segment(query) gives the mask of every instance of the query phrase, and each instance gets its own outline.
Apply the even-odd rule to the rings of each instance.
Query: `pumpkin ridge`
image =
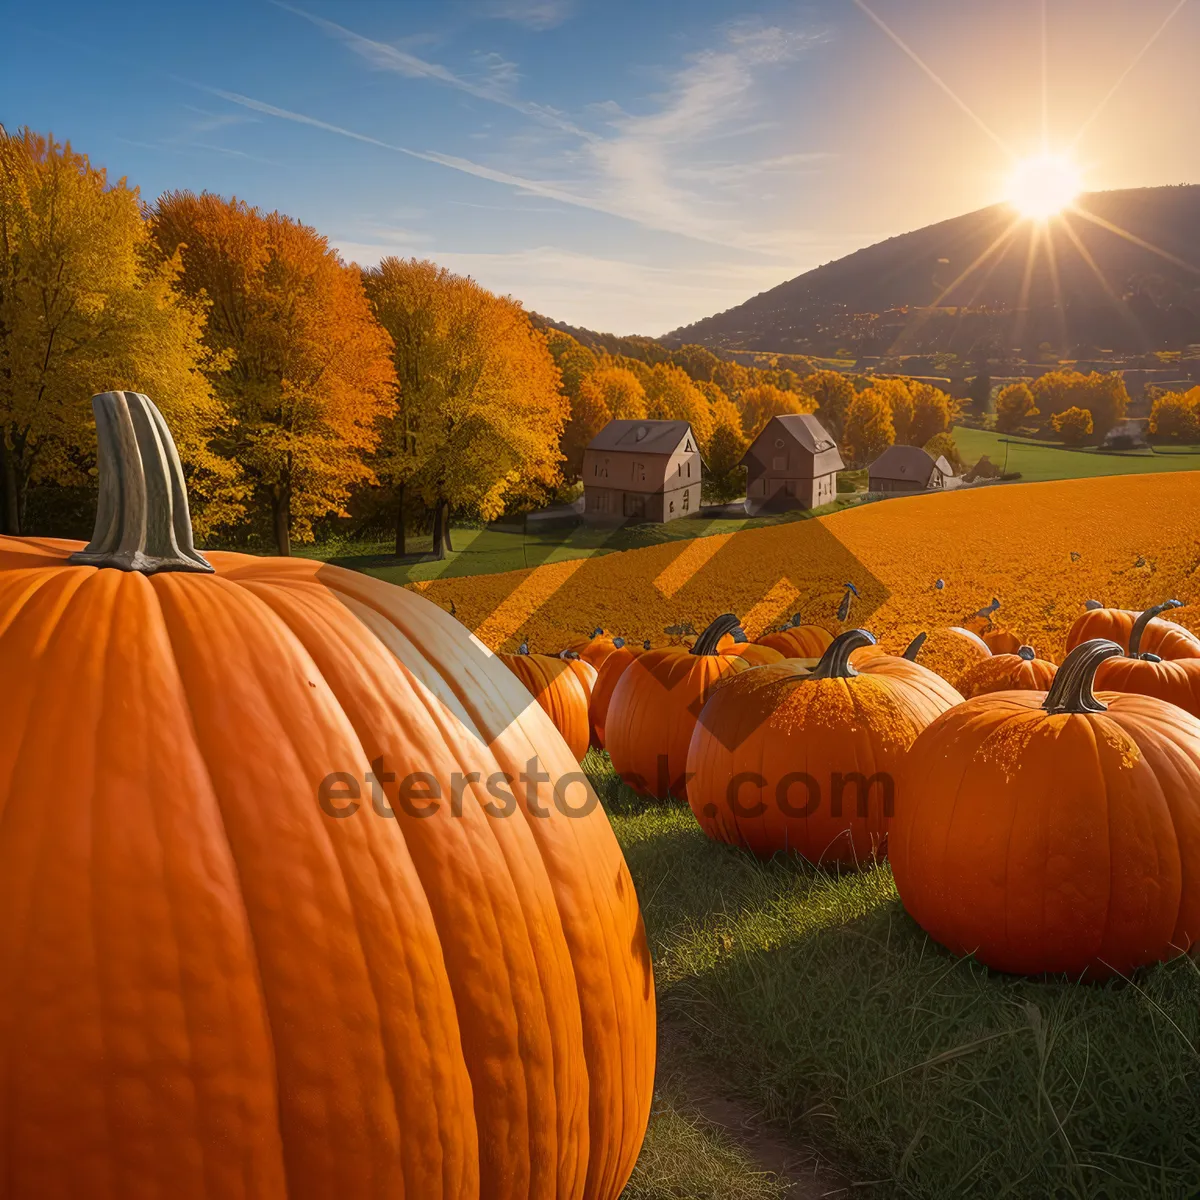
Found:
[[[545,985],[556,982],[544,973],[542,958],[537,952],[542,941],[529,926],[532,915],[528,910],[512,857],[512,850],[498,837],[490,819],[484,817],[462,841],[461,847],[475,867],[473,878],[485,879],[494,873],[497,864],[504,864],[512,910],[503,915],[494,905],[483,903],[474,910],[487,909],[488,920],[476,924],[477,933],[472,940],[475,946],[488,945],[497,948],[503,957],[509,995],[515,1007],[518,1001],[528,999],[520,965],[513,956],[514,941],[519,941],[526,953],[527,967],[531,964],[545,995],[548,990]],[[391,624],[386,615],[343,595],[332,597],[355,616],[367,637],[378,645],[390,664],[399,670],[411,687],[411,699],[421,704],[427,718],[449,742],[461,735],[446,719],[445,706],[437,706],[433,689],[414,676],[375,628],[362,618],[360,609],[365,608],[386,624]],[[310,609],[309,615],[315,625],[325,626],[337,639],[337,630],[329,628],[327,609],[318,603],[313,604],[326,590],[321,584],[290,580],[278,585],[262,578],[241,585],[255,594],[273,611],[311,657],[305,638],[268,599],[273,591],[289,594]],[[405,835],[406,819],[398,812],[395,827],[427,904],[438,944],[447,933],[446,925],[455,918],[429,890],[429,871],[437,871],[437,865],[421,854]],[[534,1121],[540,1098],[533,1072],[521,1071],[521,1091],[524,1095],[525,1147],[532,1155],[536,1155],[539,1132]],[[474,1084],[473,1066],[475,1071],[483,1070],[482,1048],[477,1046],[476,1053],[468,1054],[462,1038],[458,1006],[466,998],[456,995],[456,973],[443,958],[442,966],[455,1008],[455,1029],[459,1035],[456,1050]],[[570,1040],[572,1030],[561,1030],[550,1035],[543,1052],[551,1064],[550,1073],[553,1084],[559,1083],[558,1075],[562,1065],[562,1040]],[[362,733],[355,721],[355,714],[327,677],[325,682],[354,731],[362,749],[363,762],[369,761],[369,751],[362,743]],[[548,867],[541,855],[541,849],[530,829],[529,836],[542,872],[542,882],[552,897],[554,892]],[[476,738],[494,765],[501,766],[477,723],[475,728],[466,730],[466,736]],[[564,1142],[570,1144],[570,1128],[556,1129],[554,1161],[556,1174]],[[543,902],[542,919],[556,918],[563,940],[562,952],[570,957],[560,915],[549,912],[552,906]],[[502,916],[510,919],[517,914],[522,923],[521,936],[514,939],[511,926],[504,921],[505,934],[501,932]],[[487,862],[478,855],[480,834],[484,835],[495,857]],[[363,940],[363,954],[372,981],[376,978]],[[372,862],[379,862],[373,842],[371,852]],[[471,784],[469,794],[477,800],[476,785]],[[407,640],[411,640],[393,623],[392,628]],[[488,1114],[475,1109],[476,1121]],[[439,679],[447,684],[451,681],[438,670]],[[534,1189],[539,1181],[531,1177],[528,1185]],[[517,804],[528,825],[529,819],[522,806]],[[582,1050],[582,1031],[579,1030],[579,1049]],[[488,894],[480,888],[481,897],[485,902]],[[382,1018],[382,1009],[376,992],[376,999]],[[332,840],[331,832],[326,828],[326,836]],[[389,1075],[393,1073],[389,1055]],[[321,675],[319,666],[314,661],[314,667]],[[514,1048],[524,1039],[518,1038]],[[402,1115],[397,1107],[397,1119]]]
[[[597,906],[600,898],[594,889],[582,889],[582,897],[587,902],[605,934],[602,947],[609,970],[603,977],[612,991],[614,1002],[610,1007],[621,1044],[622,1072],[607,1083],[609,1088],[619,1085],[620,1080],[638,1074],[645,1067],[646,1055],[638,1053],[638,1039],[631,1035],[630,1022],[619,1018],[636,1010],[637,1005],[629,1000],[636,985],[634,974],[626,963],[621,971],[615,970],[611,955],[613,941],[628,937],[627,921],[610,889],[603,889],[609,904],[603,911]],[[616,1166],[609,1165],[604,1174],[594,1181],[592,1163],[588,1167],[588,1187],[584,1194],[603,1193],[605,1186],[612,1188],[631,1170],[640,1136],[649,1116],[648,1108],[635,1118],[625,1115],[624,1105],[621,1109],[622,1136],[618,1147],[611,1135],[602,1145]],[[413,636],[391,613],[374,602],[378,590],[371,579],[335,568],[334,580],[355,584],[353,593],[345,592],[321,578],[314,581],[339,596],[346,596],[371,608],[408,638]],[[598,828],[585,847],[577,821],[561,827],[569,832],[570,842],[580,850],[574,861],[599,874],[595,840],[601,835],[610,860],[615,849],[618,860],[623,863],[606,815],[599,813],[604,827],[602,836]],[[592,991],[580,983],[578,957],[593,954],[580,941],[575,929],[563,921],[563,929],[576,979],[576,984],[581,1014],[594,998]],[[470,691],[456,677],[444,676],[445,683],[467,713],[479,736],[485,740],[495,732],[490,732]],[[581,889],[572,886],[575,881],[564,877],[556,862],[567,849],[565,837],[556,847],[554,870],[547,861],[545,869],[555,897],[564,896],[563,886],[573,908],[579,904]],[[589,1081],[594,1077],[595,1042],[601,1041],[598,1028],[593,1029],[585,1021],[583,1043]],[[534,834],[539,853],[545,861],[547,848],[542,842],[546,831],[540,818],[532,818],[518,802],[518,807]],[[686,655],[682,657],[684,666],[717,660]],[[590,1110],[588,1122],[592,1147],[596,1149],[597,1135],[593,1129],[593,1116]],[[616,1004],[618,975],[626,1002]],[[593,1104],[599,1105],[604,1098],[595,1095],[596,1084],[589,1086]],[[644,927],[639,916],[637,936],[644,937]],[[627,1063],[633,1059],[636,1065],[632,1070]],[[633,895],[632,881],[625,883]],[[633,1136],[627,1136],[627,1129],[633,1129]],[[523,687],[513,675],[514,684]],[[438,618],[435,611],[430,618]],[[610,1127],[606,1119],[604,1128]],[[586,929],[586,922],[579,923]],[[401,602],[397,596],[397,608]]]

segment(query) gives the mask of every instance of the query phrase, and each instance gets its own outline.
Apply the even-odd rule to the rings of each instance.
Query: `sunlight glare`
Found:
[[[1019,163],[1010,180],[1007,195],[1008,201],[1026,218],[1043,221],[1069,207],[1082,190],[1082,180],[1078,168],[1068,159],[1061,155],[1048,153],[1026,159]]]

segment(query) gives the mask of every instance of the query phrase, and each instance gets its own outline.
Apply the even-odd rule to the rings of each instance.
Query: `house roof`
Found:
[[[782,438],[789,438],[804,451],[813,457],[813,475],[824,475],[841,469],[844,465],[835,441],[813,414],[783,414],[771,418],[747,451],[740,465],[746,465],[752,460],[765,464],[772,455],[776,442]]]
[[[954,476],[953,468],[943,455],[935,461],[921,446],[893,445],[883,452],[869,467],[869,478],[918,483],[922,486],[927,486],[935,468],[947,476]]]
[[[699,449],[689,423],[681,420],[611,420],[589,443],[587,450],[639,452],[648,455],[671,455],[678,449],[685,436],[693,436],[693,447]]]

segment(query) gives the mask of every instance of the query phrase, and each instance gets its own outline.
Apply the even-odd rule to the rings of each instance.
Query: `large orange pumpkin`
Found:
[[[761,644],[747,641],[735,643],[723,652],[738,657],[751,666],[760,666],[784,661],[785,655],[778,650]]]
[[[1196,716],[1200,716],[1200,658],[1165,659],[1156,653],[1144,652],[1141,647],[1150,627],[1154,623],[1156,609],[1149,609],[1134,620],[1129,638],[1128,654],[1110,659],[1101,664],[1096,675],[1097,686],[1110,690],[1153,696],[1177,705]]]
[[[1017,654],[1023,645],[1022,641],[1013,631],[1005,629],[995,629],[984,632],[981,636],[989,651],[994,655]]]
[[[750,667],[743,658],[719,652],[720,641],[739,627],[737,617],[727,614],[715,620],[690,648],[677,646],[645,651],[629,665],[617,682],[610,701],[604,727],[605,743],[614,769],[629,786],[643,795],[686,797],[686,754],[696,719],[714,686],[721,680]]]
[[[1037,658],[1035,651],[1029,646],[1022,646],[1017,653],[997,653],[971,667],[961,678],[958,690],[968,699],[981,694],[1009,690],[1047,691],[1053,681],[1058,668],[1053,663]]]
[[[655,1044],[654,991],[635,890],[611,830],[561,736],[512,675],[450,616],[413,592],[319,562],[194,551],[181,469],[163,420],[145,396],[112,392],[96,398],[102,494],[93,543],[0,537],[0,1011],[5,1088],[0,1174],[9,1200],[142,1195],[288,1200],[398,1196],[456,1200],[617,1198],[635,1162],[651,1101]],[[554,780],[573,781],[556,804]]]
[[[756,668],[721,684],[708,699],[693,732],[687,762],[689,803],[702,828],[714,839],[745,847],[761,857],[791,850],[814,862],[861,863],[883,856],[894,799],[894,783],[901,759],[921,729],[946,709],[961,702],[961,696],[936,674],[906,659],[880,654],[865,659],[857,669],[849,662],[852,650],[875,642],[865,630],[851,630],[835,639],[811,673],[794,660]]]
[[[521,682],[550,718],[577,759],[581,761],[589,745],[588,696],[585,687],[571,660],[557,656],[529,653],[525,645],[515,654],[499,654],[499,658]]]
[[[651,649],[651,643],[647,638],[640,647],[624,643],[605,659],[597,674],[589,702],[589,719],[591,730],[591,744],[601,748],[605,747],[604,730],[612,695],[619,680],[632,661],[642,653]]]
[[[822,626],[804,623],[800,613],[796,613],[781,629],[764,634],[757,639],[757,644],[775,649],[786,658],[819,659],[833,641],[833,634]]]
[[[991,657],[992,651],[979,635],[961,626],[938,627],[930,631],[919,645],[914,641],[904,653],[909,657],[934,671],[957,689],[968,670]]]
[[[597,668],[575,651],[565,650],[557,657],[567,662],[582,686],[589,705],[591,697],[598,675]],[[623,643],[624,639],[617,639]]]
[[[1135,624],[1143,615],[1148,617],[1142,628],[1139,648],[1131,653],[1153,653],[1164,659],[1200,658],[1200,637],[1178,623],[1162,619],[1161,614],[1183,605],[1179,600],[1168,600],[1143,612],[1103,607],[1096,601],[1087,601],[1087,610],[1072,624],[1064,643],[1068,652],[1088,639],[1103,638],[1117,642],[1127,653],[1131,651],[1130,641]]]
[[[892,868],[904,907],[931,937],[957,954],[974,954],[988,966],[1015,973],[1067,972],[1072,975],[1123,973],[1187,949],[1200,934],[1200,721],[1174,706],[1143,696],[1092,693],[1092,680],[1101,661],[1122,651],[1117,643],[1097,639],[1080,645],[1065,659],[1048,693],[1010,691],[976,697],[942,715],[919,736],[910,752],[890,841]]]

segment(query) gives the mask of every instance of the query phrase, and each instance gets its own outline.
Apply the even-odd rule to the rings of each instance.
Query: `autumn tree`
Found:
[[[1194,443],[1200,440],[1200,386],[1185,393],[1162,393],[1154,399],[1148,424],[1148,431],[1152,436],[1174,442]]]
[[[1055,414],[1052,418],[1051,423],[1054,430],[1067,445],[1080,445],[1093,431],[1093,414],[1087,409],[1075,406]]]
[[[996,424],[997,429],[1004,432],[1013,432],[1031,418],[1038,415],[1039,411],[1033,392],[1025,382],[1008,385],[999,391],[995,402]]]
[[[835,438],[840,437],[849,407],[856,393],[853,380],[844,373],[831,370],[818,370],[804,379],[801,384],[801,390],[814,401],[817,417]]]
[[[888,396],[876,388],[871,387],[856,395],[847,412],[843,437],[843,448],[850,462],[860,465],[867,465],[895,442],[895,429],[892,417],[892,409]]]
[[[900,444],[911,444],[913,440],[914,399],[907,380],[901,379],[884,379],[873,383],[873,389],[889,404],[893,429],[893,442]]]
[[[651,368],[645,386],[648,417],[652,419],[685,420],[689,422],[702,447],[707,448],[714,429],[713,416],[706,396],[680,367],[667,363],[660,363]]]
[[[935,461],[939,457],[945,457],[954,469],[956,474],[962,474],[965,467],[959,448],[952,433],[942,432],[933,436],[929,441],[925,443],[923,448]]]
[[[706,461],[705,492],[707,497],[718,503],[725,503],[744,493],[746,472],[739,465],[749,444],[743,434],[742,419],[737,408],[728,398],[720,397],[712,405],[714,428],[708,445]]]
[[[136,390],[150,394],[171,422],[192,490],[194,522],[199,535],[238,515],[240,495],[235,467],[212,452],[211,440],[225,425],[225,415],[202,370],[220,366],[201,342],[206,306],[182,299],[174,289],[179,263],[155,254],[140,209],[138,193],[122,180],[112,182],[83,155],[29,131],[0,136],[0,532],[21,534],[30,483],[80,484],[87,480],[96,441],[89,397],[102,390]]]
[[[745,390],[741,396],[742,430],[748,442],[752,442],[774,416],[812,412],[816,402],[809,396],[783,390],[768,384],[763,384]]]
[[[395,383],[390,340],[371,313],[357,269],[349,268],[318,232],[278,213],[265,214],[244,202],[207,193],[173,192],[161,196],[150,217],[154,237],[164,255],[179,255],[183,265],[181,284],[189,296],[206,298],[211,304],[205,339],[211,350],[225,357],[229,366],[212,381],[234,416],[229,451],[246,476],[256,510],[269,515],[277,552],[289,555],[292,539],[312,541],[312,521],[331,513],[342,514],[353,486],[373,479],[365,458],[378,442],[377,423],[395,408]]]
[[[524,490],[553,487],[560,481],[560,443],[570,404],[560,390],[561,377],[544,335],[534,328],[524,310],[510,299],[495,296],[470,279],[456,276],[430,262],[388,257],[367,274],[367,288],[383,324],[393,337],[404,425],[400,436],[408,436],[413,456],[406,462],[404,478],[434,510],[434,552],[441,558],[450,548],[450,518],[453,511],[490,521],[501,514],[509,497]]]
[[[932,438],[947,433],[959,416],[959,407],[956,401],[945,392],[929,384],[921,382],[911,382],[908,389],[912,400],[912,414],[907,440],[911,445],[924,445]]]
[[[1095,432],[1102,436],[1124,419],[1129,403],[1129,397],[1121,374],[1116,372],[1108,373],[1092,372],[1088,374],[1065,370],[1055,370],[1047,373],[1034,381],[1031,390],[1040,413],[1049,418],[1072,407],[1085,408],[1091,413]]]
[[[646,393],[636,375],[626,368],[602,366],[582,378],[571,400],[571,407],[563,438],[564,472],[571,478],[577,478],[582,468],[583,455],[586,447],[610,420],[646,419]]]

